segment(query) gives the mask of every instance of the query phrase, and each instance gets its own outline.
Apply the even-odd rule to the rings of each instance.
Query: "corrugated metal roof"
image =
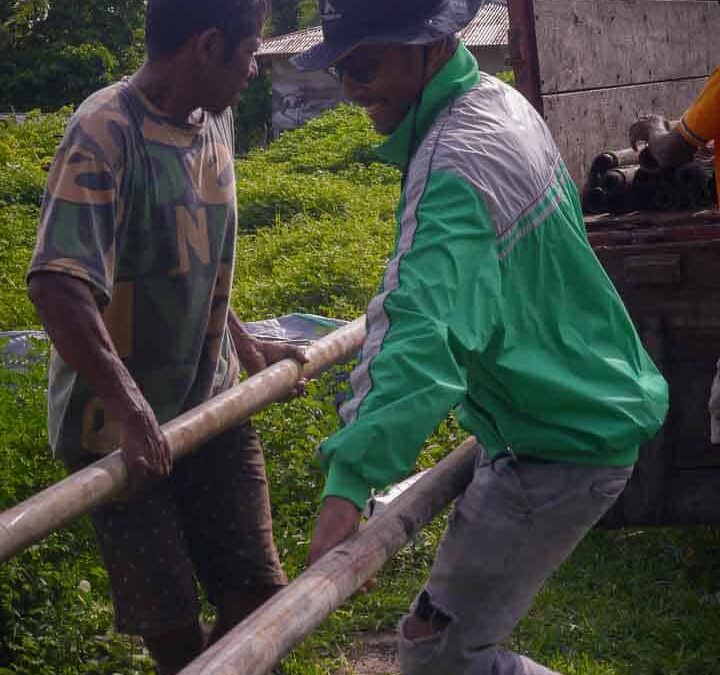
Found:
[[[264,40],[260,48],[257,53],[258,56],[277,55],[292,55],[297,54],[318,44],[322,41],[322,31],[319,26],[305,30],[274,37]]]
[[[460,35],[464,43],[470,47],[504,46],[508,45],[508,33],[510,27],[508,5],[492,2],[483,5],[469,25],[462,31]]]
[[[503,3],[491,2],[483,5],[473,20],[459,35],[468,47],[504,46],[508,44],[509,18],[508,7]],[[285,55],[289,56],[299,53],[320,43],[322,39],[322,32],[320,27],[314,27],[309,29],[267,39],[263,43],[258,52],[258,56],[276,56]]]

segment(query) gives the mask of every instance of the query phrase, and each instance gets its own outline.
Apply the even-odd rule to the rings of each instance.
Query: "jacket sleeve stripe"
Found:
[[[417,219],[417,211],[426,187],[430,172],[434,150],[434,143],[425,143],[420,149],[412,165],[405,188],[405,206],[400,223],[400,235],[394,257],[387,266],[383,282],[383,292],[373,298],[368,307],[367,316],[367,337],[362,349],[362,361],[352,373],[350,379],[354,396],[340,408],[340,416],[346,425],[355,421],[362,403],[371,391],[373,386],[370,370],[374,359],[381,349],[385,338],[390,328],[390,319],[385,310],[385,302],[388,296],[400,287],[399,269],[403,256],[412,248],[418,224]]]

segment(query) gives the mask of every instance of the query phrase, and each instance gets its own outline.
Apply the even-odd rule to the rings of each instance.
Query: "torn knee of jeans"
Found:
[[[430,623],[435,632],[439,632],[445,629],[451,623],[456,619],[452,613],[441,607],[437,601],[433,599],[427,590],[423,590],[419,597],[412,614],[421,620]]]

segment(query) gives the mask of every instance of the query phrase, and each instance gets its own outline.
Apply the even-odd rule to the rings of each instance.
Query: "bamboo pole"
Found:
[[[365,336],[365,318],[361,317],[313,344],[305,351],[309,362],[303,366],[290,358],[277,363],[209,401],[185,413],[161,427],[170,445],[173,461],[183,457],[211,438],[247,419],[268,405],[287,396],[301,377],[311,378],[335,364],[352,357],[361,346]],[[119,450],[79,471],[12,508],[0,513],[0,561],[5,561],[30,545],[107,501],[123,489],[127,480],[125,463]]]
[[[476,441],[471,437],[401,495],[377,517],[373,517],[360,532],[328,553],[287,587],[282,590],[183,670],[179,675],[267,675],[276,663],[369,579],[425,524],[433,518],[454,498],[463,491],[471,479],[476,455]]]

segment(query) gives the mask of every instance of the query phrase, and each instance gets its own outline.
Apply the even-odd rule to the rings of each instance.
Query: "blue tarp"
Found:
[[[249,332],[260,339],[282,341],[303,345],[311,344],[346,323],[346,321],[328,318],[310,314],[293,313],[282,317],[246,323]],[[43,331],[29,330],[21,331],[0,332],[0,367],[11,370],[23,370],[34,358],[33,353],[38,341],[47,341],[47,336]]]
[[[43,342],[47,340],[47,335],[41,331],[11,331],[9,332],[0,332],[0,367],[9,370],[22,370],[32,361],[38,358],[33,352],[39,341]]]

